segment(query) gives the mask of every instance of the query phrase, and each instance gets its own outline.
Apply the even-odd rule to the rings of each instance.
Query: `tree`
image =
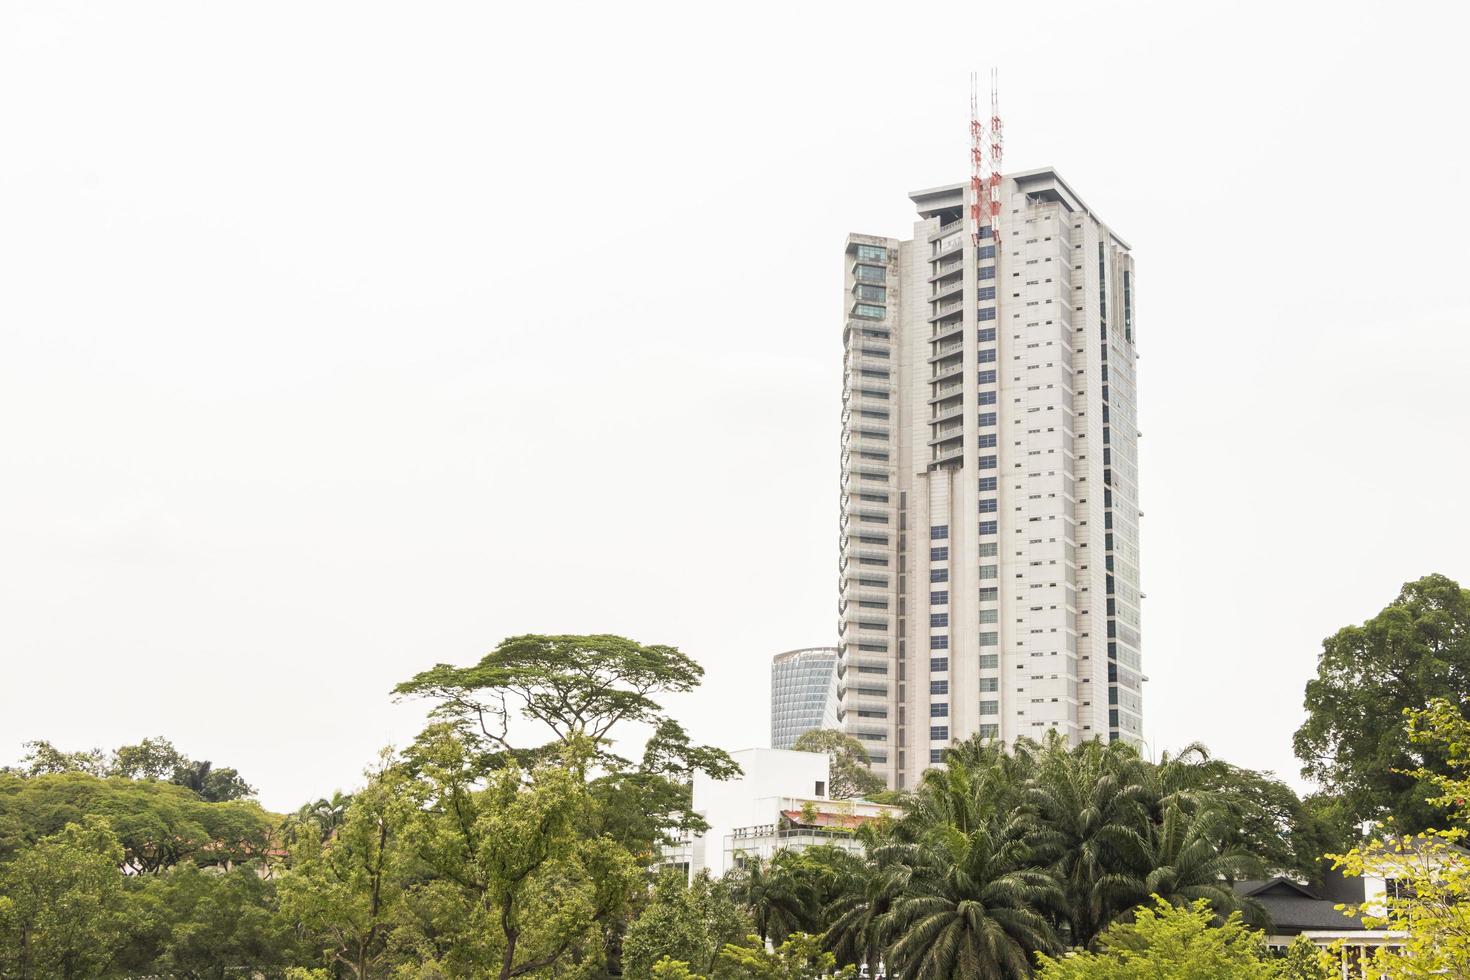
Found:
[[[844,732],[832,729],[815,729],[803,733],[792,746],[793,750],[798,751],[828,754],[830,762],[828,794],[833,799],[864,797],[883,791],[886,785],[882,777],[871,771],[868,753],[860,741]]]
[[[439,892],[451,961],[446,961],[446,973],[495,973],[501,980],[602,960],[606,947],[605,928],[620,919],[642,874],[628,852],[608,837],[585,838],[577,833],[579,814],[593,803],[581,778],[593,747],[582,737],[567,742],[561,762],[544,762],[525,774],[513,762],[491,773],[480,788],[472,759],[473,751],[452,729],[444,728],[421,746],[419,769],[426,797],[421,826],[423,873],[443,880],[446,887]]]
[[[1421,766],[1443,773],[1444,761],[1430,746],[1415,752],[1402,728],[1385,722],[1425,708],[1435,696],[1457,699],[1470,688],[1470,593],[1443,575],[1433,575],[1405,584],[1396,600],[1360,626],[1347,626],[1324,641],[1316,678],[1307,683],[1305,705],[1309,717],[1294,735],[1294,749],[1303,763],[1302,775],[1320,782],[1329,796],[1341,799],[1345,824],[1393,815],[1400,830],[1413,833],[1433,825],[1435,812],[1426,800],[1427,785],[1408,774]]]
[[[135,873],[155,873],[183,861],[227,865],[261,857],[269,851],[273,820],[253,800],[208,804],[186,788],[162,782],[97,777],[75,771],[26,777],[0,774],[0,861],[47,834],[57,833],[68,823],[81,823],[88,814],[105,818],[123,846],[125,867]]]
[[[672,646],[639,644],[626,638],[609,635],[571,636],[524,635],[507,638],[471,668],[439,664],[394,687],[398,697],[425,697],[437,702],[431,716],[453,722],[484,740],[496,751],[515,752],[508,730],[514,711],[547,727],[560,744],[585,736],[600,754],[614,727],[627,721],[655,726],[668,720],[655,696],[686,692],[697,687],[703,675],[702,667]]]
[[[849,965],[839,969],[833,954],[822,949],[819,937],[803,933],[796,933],[787,938],[779,947],[772,951],[759,944],[727,944],[720,953],[715,973],[716,980],[852,980],[856,975],[855,967]]]
[[[154,974],[185,978],[223,978],[242,975],[270,974],[292,962],[300,951],[292,933],[277,914],[274,882],[261,876],[256,866],[241,866],[226,872],[206,871],[185,863],[162,875],[145,879],[133,900],[132,931],[147,948],[142,962],[127,971],[131,974]],[[138,936],[145,927],[152,935]]]
[[[222,802],[243,799],[254,795],[255,789],[243,780],[234,768],[215,768],[210,761],[193,762],[185,760],[175,771],[171,781],[189,789],[208,802]]]
[[[256,791],[233,768],[214,768],[210,762],[193,762],[175,748],[169,739],[160,736],[147,738],[134,745],[123,745],[109,754],[97,749],[65,753],[47,741],[33,741],[25,743],[28,753],[23,759],[23,774],[29,776],[65,773],[81,773],[101,777],[113,777],[137,780],[161,780],[187,787],[208,802],[222,802],[252,797]]]
[[[368,785],[353,797],[341,825],[329,844],[324,844],[317,824],[305,824],[293,850],[291,871],[279,885],[281,914],[290,926],[310,937],[327,961],[345,968],[358,980],[377,975],[389,952],[389,940],[400,906],[411,850],[406,838],[416,813],[416,800],[402,773],[393,767],[390,753],[384,752],[375,771],[370,771]]]
[[[31,980],[38,978],[77,980],[103,975],[123,942],[123,880],[118,868],[124,859],[121,845],[102,819],[90,816],[81,823],[69,823],[56,834],[48,835],[0,869],[0,976]]]
[[[1019,980],[1030,976],[1029,960],[1038,951],[1053,951],[1058,945],[1047,914],[1059,905],[1062,895],[1050,874],[1029,865],[1023,830],[1013,821],[997,814],[983,826],[967,834],[956,830],[928,835],[921,843],[890,845],[894,853],[878,855],[892,895],[888,920],[884,925],[888,964],[899,975],[927,980],[962,977],[983,980]]]
[[[1277,966],[1269,959],[1263,934],[1249,930],[1234,913],[1221,925],[1214,925],[1215,913],[1204,899],[1187,906],[1175,906],[1159,898],[1153,908],[1140,908],[1131,922],[1116,923],[1100,936],[1101,952],[1075,952],[1058,959],[1040,955],[1037,980],[1136,980],[1142,976],[1156,980],[1273,980],[1280,976]]]
[[[730,876],[734,896],[750,911],[759,941],[780,944],[791,934],[813,924],[819,898],[811,877],[806,874],[798,852],[783,850],[778,852],[768,861],[752,858]]]
[[[189,762],[169,740],[160,736],[147,738],[135,745],[124,745],[114,751],[108,767],[107,775],[131,779],[172,780],[176,772]]]
[[[1178,905],[1206,902],[1219,916],[1237,909],[1260,923],[1265,917],[1256,905],[1244,906],[1231,887],[1234,882],[1265,874],[1265,869],[1259,858],[1238,846],[1223,843],[1230,835],[1230,817],[1223,811],[1203,808],[1190,813],[1178,804],[1169,804],[1160,823],[1152,825],[1147,856],[1147,870],[1135,899],[1139,904],[1151,895]]]
[[[728,754],[716,748],[691,744],[680,724],[665,713],[656,696],[693,690],[703,676],[703,668],[672,646],[640,644],[618,636],[525,636],[507,638],[473,667],[461,668],[440,664],[395,687],[397,697],[425,697],[437,702],[430,715],[435,720],[408,753],[411,766],[449,731],[470,751],[461,761],[478,775],[508,765],[533,768],[537,763],[561,758],[567,745],[584,740],[593,751],[574,753],[583,775],[593,777],[593,797],[608,805],[583,814],[600,816],[603,826],[587,828],[595,836],[605,832],[632,851],[649,852],[660,842],[682,832],[704,832],[707,824],[691,810],[690,783],[696,770],[722,780],[740,772]],[[653,727],[639,766],[615,754],[609,747],[615,728],[628,722]],[[516,713],[549,729],[555,740],[545,746],[517,747],[509,737],[512,715]]]
[[[1375,974],[1390,980],[1417,980],[1448,976],[1470,976],[1470,854],[1464,849],[1470,812],[1470,722],[1466,718],[1466,702],[1435,698],[1424,709],[1409,712],[1404,736],[1441,764],[1432,768],[1426,764],[1407,774],[1420,785],[1422,798],[1439,809],[1444,830],[1429,829],[1401,836],[1396,830],[1362,844],[1343,855],[1334,855],[1334,866],[1353,876],[1367,874],[1395,881],[1398,887],[1360,907],[1343,907],[1347,914],[1361,914],[1367,927],[1394,931],[1405,935],[1403,955],[1383,949],[1375,950],[1371,963]],[[1392,817],[1379,830],[1396,828]]]
[[[712,970],[719,951],[728,943],[738,942],[750,933],[751,920],[726,887],[702,873],[686,883],[683,871],[668,870],[658,877],[648,904],[628,928],[622,947],[623,975],[633,980],[649,980],[657,963],[664,959],[680,961],[692,970],[707,974]]]
[[[650,856],[658,845],[673,843],[687,835],[701,835],[709,829],[706,821],[692,810],[692,777],[699,770],[720,781],[738,775],[741,770],[723,750],[691,744],[684,730],[670,718],[660,721],[645,745],[642,759],[636,768],[615,757],[604,755],[604,771],[589,782],[589,793],[598,805],[583,812],[584,831],[592,836],[606,834],[634,853]]]
[[[1066,940],[1072,945],[1090,948],[1101,930],[1119,914],[1136,903],[1144,888],[1150,831],[1148,808],[1153,798],[1144,768],[1133,749],[1120,742],[1090,741],[1071,749],[1062,739],[1050,739],[1034,753],[1034,772],[1025,776],[1025,799],[1038,815],[1039,825],[1033,838],[1038,854],[1046,859],[1065,894],[1064,912]]]
[[[78,772],[101,776],[105,774],[108,766],[105,754],[99,749],[71,752],[63,752],[46,740],[36,740],[23,743],[27,753],[22,759],[23,773],[30,776],[72,772]]]

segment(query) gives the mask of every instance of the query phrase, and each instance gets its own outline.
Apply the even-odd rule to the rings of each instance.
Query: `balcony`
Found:
[[[935,300],[955,294],[960,293],[963,288],[963,278],[956,278],[952,280],[936,284],[931,292],[930,300]]]
[[[965,306],[963,299],[959,299],[954,301],[936,305],[928,320],[932,323],[943,318],[953,316],[959,316],[962,312]]]
[[[930,283],[953,274],[958,271],[962,271],[964,266],[964,262],[962,258],[939,263],[933,266],[933,271],[929,279]]]
[[[963,373],[963,357],[950,354],[951,360],[935,362],[930,382],[940,382]]]
[[[932,462],[942,463],[962,458],[964,451],[962,439],[940,445],[935,448]]]
[[[961,394],[963,390],[963,381],[957,381],[946,384],[938,385],[933,391],[932,395],[928,400],[930,404],[936,403]]]
[[[931,363],[956,353],[962,351],[964,345],[962,339],[956,339],[939,343],[933,350],[928,360]]]
[[[931,342],[944,340],[961,334],[964,328],[964,322],[961,318],[936,321],[933,325],[930,338]]]
[[[939,238],[952,232],[958,231],[962,229],[964,225],[964,218],[962,217],[941,225],[938,229],[930,235],[931,240]]]
[[[929,422],[935,423],[963,416],[964,410],[964,404],[962,399],[956,398],[952,404],[947,404],[937,407]]]

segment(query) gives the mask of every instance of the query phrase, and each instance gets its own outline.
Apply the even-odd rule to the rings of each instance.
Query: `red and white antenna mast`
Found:
[[[1003,152],[1003,128],[998,106],[998,86],[997,69],[991,69],[991,108],[989,157],[991,170],[988,181],[988,204],[993,241],[998,253],[1000,245],[999,216],[1001,209],[1002,168]]]
[[[970,100],[971,116],[970,126],[971,142],[971,227],[973,243],[978,247],[981,239],[981,226],[989,209],[985,183],[986,178],[984,126],[979,113],[978,88],[978,75],[972,71]]]

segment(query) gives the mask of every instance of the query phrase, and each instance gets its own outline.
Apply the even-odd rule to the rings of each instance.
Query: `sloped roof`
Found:
[[[1363,931],[1367,928],[1359,917],[1345,915],[1336,908],[1337,901],[1322,897],[1311,887],[1284,877],[1262,880],[1248,880],[1235,883],[1234,888],[1237,895],[1253,899],[1260,904],[1272,924],[1271,933],[1277,935],[1292,935],[1305,931],[1331,930],[1348,932]]]

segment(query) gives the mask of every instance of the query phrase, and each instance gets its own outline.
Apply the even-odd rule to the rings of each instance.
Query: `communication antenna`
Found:
[[[993,241],[999,254],[1000,242],[999,219],[1001,207],[1002,169],[1003,151],[1003,127],[998,105],[998,69],[991,68],[990,162],[989,188],[989,212]]]
[[[971,116],[970,124],[971,144],[971,204],[970,211],[972,238],[974,245],[978,248],[981,238],[981,227],[985,216],[989,210],[988,196],[985,185],[986,178],[984,125],[979,114],[979,92],[978,73],[972,72],[970,100]]]

